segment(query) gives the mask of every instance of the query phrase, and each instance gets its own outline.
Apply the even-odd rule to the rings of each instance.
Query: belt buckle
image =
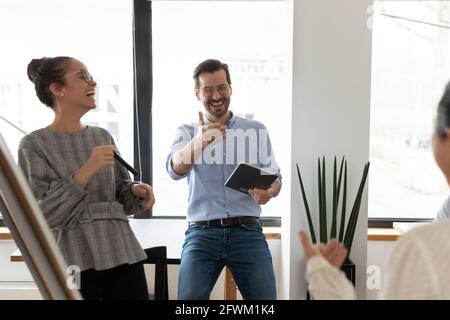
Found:
[[[229,223],[224,222],[229,218],[221,218],[220,221],[221,226],[226,227],[233,225],[233,222],[227,222]]]

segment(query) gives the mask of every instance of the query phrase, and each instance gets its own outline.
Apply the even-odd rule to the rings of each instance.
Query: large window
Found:
[[[431,146],[431,138],[438,101],[450,76],[449,42],[450,38],[450,1],[376,1],[374,6],[373,29],[373,55],[370,158],[371,166],[369,193],[369,218],[434,218],[438,210],[448,193],[447,183],[434,161]]]
[[[101,126],[112,134],[123,156],[129,163],[133,163],[133,55],[132,32],[132,0],[42,0],[36,1],[14,0],[2,0],[0,4],[0,37],[2,44],[0,66],[0,130],[15,158],[19,142],[23,135],[14,125],[27,132],[49,125],[53,118],[53,111],[41,104],[36,96],[33,85],[27,78],[27,65],[32,58],[49,57],[62,55],[71,56],[83,62],[97,81],[97,109],[88,113],[82,120],[84,123]]]
[[[140,127],[150,127],[152,132],[151,150],[153,154],[152,182],[157,200],[153,212],[155,216],[182,216],[186,214],[187,202],[187,184],[185,180],[176,182],[170,179],[165,169],[165,162],[177,125],[194,122],[202,105],[195,99],[192,72],[197,64],[207,58],[217,58],[229,64],[232,78],[233,94],[230,108],[235,114],[263,122],[268,128],[277,161],[281,168],[284,186],[281,195],[263,208],[263,215],[280,217],[289,210],[290,154],[285,148],[290,145],[292,21],[292,0],[260,1],[152,1],[151,30],[142,30],[142,24],[135,26],[142,32],[152,32],[135,40],[141,44],[147,39],[152,39],[152,87],[147,88],[153,95],[152,106],[139,106],[146,113],[151,113],[152,124],[144,120],[148,117],[141,115]],[[26,74],[28,61],[35,57],[66,55],[74,57],[85,63],[98,84],[97,109],[90,112],[82,119],[84,123],[103,127],[111,132],[126,162],[134,164],[133,107],[133,4],[131,0],[43,0],[37,1],[0,1],[0,37],[2,41],[2,59],[0,63],[0,130],[15,158],[22,134],[20,130],[30,132],[50,124],[53,118],[53,111],[40,103]],[[144,166],[150,163],[149,155],[141,153]],[[137,59],[146,59],[139,50]],[[141,137],[141,146],[145,137]]]
[[[157,200],[153,211],[153,215],[185,215],[187,208],[187,180],[174,181],[169,177],[165,169],[165,163],[177,126],[186,123],[194,123],[203,107],[194,94],[193,69],[202,61],[208,58],[215,58],[227,63],[230,68],[233,92],[230,108],[235,114],[260,121],[267,126],[272,142],[276,158],[282,172],[284,188],[280,196],[263,208],[262,216],[281,216],[289,210],[290,142],[292,21],[291,1],[152,1],[153,82],[153,125],[153,184]]]

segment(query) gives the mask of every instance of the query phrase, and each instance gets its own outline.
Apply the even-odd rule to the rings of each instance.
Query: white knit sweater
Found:
[[[391,256],[387,269],[383,275],[383,285],[379,299],[450,299],[450,241],[447,241],[450,236],[450,221],[447,220],[416,228],[401,236],[397,243]],[[309,285],[309,291],[314,299],[355,299],[356,295],[354,287],[346,278],[343,272],[332,266],[321,256],[315,256],[307,262],[306,280]]]

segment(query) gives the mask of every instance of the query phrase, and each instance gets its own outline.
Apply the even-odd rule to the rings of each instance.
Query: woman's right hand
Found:
[[[209,144],[214,144],[226,138],[226,128],[223,124],[219,122],[215,122],[209,125],[205,125],[204,116],[200,110],[198,113],[199,117],[198,124],[198,131],[196,137],[197,143],[201,144],[203,151]]]
[[[75,173],[74,178],[80,185],[84,188],[92,177],[101,169],[108,166],[112,166],[114,163],[114,153],[118,149],[113,145],[105,145],[103,146],[98,146],[93,149],[89,158],[79,170]]]

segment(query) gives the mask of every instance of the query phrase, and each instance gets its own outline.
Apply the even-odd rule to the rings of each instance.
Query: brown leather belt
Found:
[[[220,226],[224,227],[237,226],[242,224],[255,223],[260,223],[260,219],[258,217],[248,216],[244,216],[240,217],[235,217],[218,219],[206,221],[200,221],[190,222],[190,224],[204,225],[213,226]]]

